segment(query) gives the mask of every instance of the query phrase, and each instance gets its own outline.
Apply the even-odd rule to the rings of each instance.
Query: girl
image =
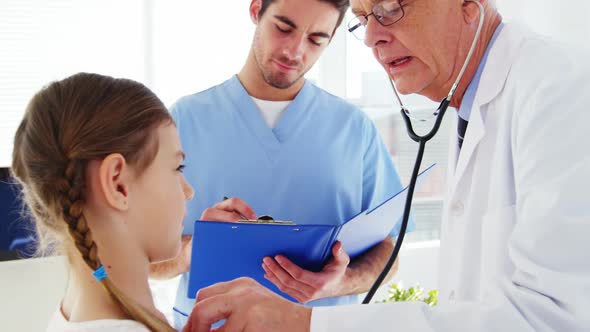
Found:
[[[69,283],[59,309],[50,322],[47,331],[174,331],[154,305],[148,283],[149,264],[170,259],[178,254],[181,244],[182,219],[185,213],[185,201],[192,197],[193,191],[181,175],[184,157],[175,126],[165,106],[148,88],[137,82],[92,74],[81,73],[48,85],[33,97],[15,136],[12,171],[22,188],[25,200],[35,218],[41,249],[56,248],[68,258],[70,269]]]

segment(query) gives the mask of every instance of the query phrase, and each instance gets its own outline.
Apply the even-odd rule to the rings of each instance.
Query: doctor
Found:
[[[450,105],[458,109],[459,123],[450,152],[449,182],[444,210],[440,254],[440,305],[432,308],[420,303],[399,303],[310,309],[279,299],[250,280],[242,279],[213,286],[200,292],[187,330],[205,331],[212,322],[225,317],[228,331],[524,331],[590,331],[590,264],[587,258],[590,247],[590,210],[588,190],[590,186],[590,154],[588,147],[587,127],[590,123],[590,71],[582,56],[516,25],[502,23],[500,15],[490,0],[478,0],[485,8],[485,20],[478,46]],[[366,27],[355,32],[373,51],[376,58],[388,72],[401,94],[418,93],[438,101],[446,96],[462,65],[478,25],[479,9],[475,3],[461,0],[386,0],[382,1],[352,0],[352,10]]]

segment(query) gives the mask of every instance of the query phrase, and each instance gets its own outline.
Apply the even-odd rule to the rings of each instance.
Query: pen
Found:
[[[235,210],[233,211],[237,213],[238,213],[242,219],[238,222],[249,223],[268,224],[289,225],[296,225],[293,221],[288,221],[274,220],[274,218],[268,215],[263,215],[258,217],[257,219],[251,220],[247,218],[242,214]],[[224,196],[222,201],[224,201],[230,198]]]
[[[238,213],[242,219],[243,220],[248,220],[248,218],[246,218],[243,214],[238,211],[233,210],[235,211],[234,212]],[[223,199],[223,201],[230,199],[226,196],[224,196]]]

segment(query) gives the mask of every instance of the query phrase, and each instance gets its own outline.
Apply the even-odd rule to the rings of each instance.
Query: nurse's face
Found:
[[[464,0],[399,0],[405,14],[401,20],[389,26],[383,26],[372,16],[368,18],[366,29],[365,44],[371,48],[375,57],[394,81],[399,92],[403,94],[417,93],[438,101],[446,95],[454,77],[457,54],[463,20],[461,5]],[[377,1],[367,0],[351,0],[351,7],[354,15],[366,15],[372,12],[375,3],[392,2],[392,0]]]
[[[339,17],[339,12],[333,5],[317,0],[277,0],[269,5],[262,17],[258,15],[260,0],[255,0],[251,7],[251,16],[257,26],[253,43],[253,52],[256,63],[264,80],[270,85],[276,88],[284,89],[288,88],[301,79],[304,75],[318,59],[321,53],[329,43]]]

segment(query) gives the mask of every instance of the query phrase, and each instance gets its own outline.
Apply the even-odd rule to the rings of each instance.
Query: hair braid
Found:
[[[58,180],[57,190],[62,196],[60,202],[63,212],[63,218],[67,224],[69,233],[73,239],[77,248],[86,264],[94,271],[100,267],[101,263],[98,257],[98,250],[95,242],[93,241],[91,231],[83,214],[84,198],[84,172],[86,163],[78,160],[71,160],[68,164],[65,171],[65,178]],[[146,309],[136,304],[115,286],[109,278],[101,280],[101,283],[110,296],[111,299],[120,306],[127,316],[141,322],[150,328],[155,331],[175,331],[168,324],[151,315]]]
[[[92,239],[92,235],[90,230],[83,215],[83,211],[84,199],[83,195],[84,189],[83,172],[85,163],[75,160],[71,160],[67,165],[65,171],[65,176],[57,181],[56,188],[60,195],[59,202],[63,214],[63,218],[68,226],[68,231],[82,257],[88,266],[94,270],[100,266],[100,262],[97,256],[97,252],[96,245]]]
[[[11,171],[22,187],[23,196],[35,218],[42,251],[45,239],[73,241],[84,262],[93,272],[101,266],[97,247],[84,214],[86,186],[85,178],[88,161],[103,158],[112,153],[120,153],[141,171],[153,160],[157,151],[157,141],[151,139],[155,127],[173,120],[163,104],[149,89],[137,82],[93,74],[80,73],[49,85],[33,97],[16,132]],[[107,277],[100,282],[112,300],[129,318],[137,320],[153,331],[175,331],[167,322],[137,303],[123,292]]]

